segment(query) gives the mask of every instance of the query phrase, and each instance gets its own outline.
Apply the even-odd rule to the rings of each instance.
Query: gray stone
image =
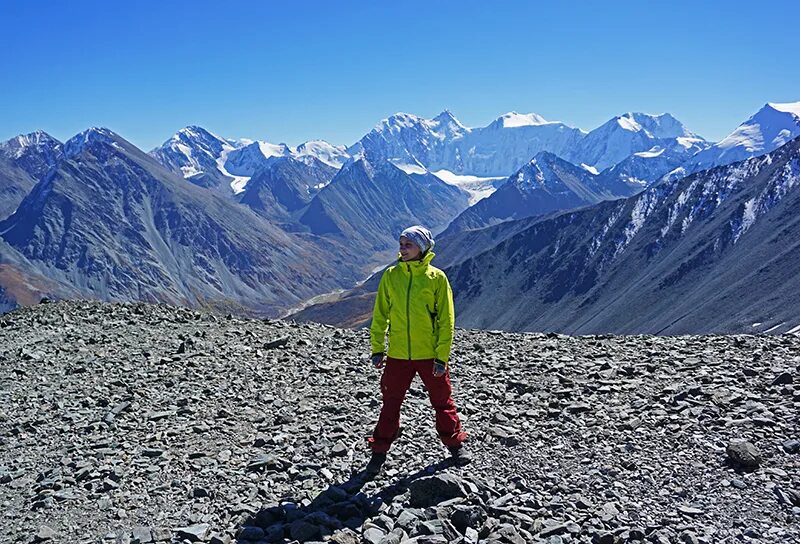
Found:
[[[372,527],[363,532],[363,538],[371,544],[379,544],[383,539],[386,535],[386,532],[376,527]]]
[[[192,542],[197,542],[206,540],[210,531],[210,524],[202,523],[189,526],[181,527],[174,530],[178,538],[182,539],[186,539]]]
[[[289,526],[289,532],[290,538],[301,541],[305,541],[320,538],[321,534],[320,526],[309,523],[301,519],[292,522]]]
[[[417,525],[421,522],[417,515],[412,512],[408,510],[404,510],[400,512],[400,513],[395,522],[395,525],[401,528],[410,534],[415,534],[417,530]]]
[[[259,540],[263,538],[265,534],[263,528],[256,526],[244,526],[238,531],[237,538],[245,540]]]
[[[782,446],[786,453],[793,454],[800,452],[800,440],[794,439],[783,441]]]
[[[34,538],[34,542],[42,542],[50,540],[57,536],[57,532],[48,526],[45,525],[40,527],[36,534]]]
[[[335,457],[341,457],[347,455],[348,449],[345,443],[339,440],[333,447],[331,451],[331,455]]]
[[[151,533],[153,541],[156,542],[170,541],[172,536],[172,531],[165,527],[155,527],[151,529]]]
[[[134,543],[142,544],[146,544],[152,542],[153,540],[151,531],[149,527],[135,527],[132,531],[132,539]]]
[[[793,383],[793,377],[791,373],[787,372],[782,372],[777,376],[773,379],[772,384],[773,386],[778,385],[784,385]]]
[[[487,516],[485,511],[478,506],[466,506],[456,505],[450,517],[451,522],[460,533],[465,534],[467,528],[470,527],[477,529],[483,524]]]
[[[547,525],[540,531],[538,536],[542,538],[546,538],[552,535],[559,535],[566,534],[568,531],[567,525],[564,523],[554,523],[556,524]]]
[[[361,544],[361,540],[357,534],[350,529],[344,529],[334,533],[331,537],[331,542],[334,542],[336,544]]]
[[[677,509],[681,513],[685,514],[689,516],[698,516],[703,514],[705,510],[689,505],[679,505]]]
[[[729,459],[734,466],[747,470],[754,470],[760,465],[761,459],[761,454],[754,444],[745,440],[732,440],[728,445],[726,451]]]
[[[393,532],[389,533],[380,540],[378,544],[400,544],[403,537]]]
[[[445,473],[432,476],[425,477],[414,480],[409,484],[410,494],[410,504],[415,507],[419,507],[432,506],[441,502],[458,497],[466,497],[467,495],[460,478],[450,473]]]

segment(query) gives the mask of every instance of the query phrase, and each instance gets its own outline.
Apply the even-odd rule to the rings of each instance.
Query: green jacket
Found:
[[[386,353],[393,358],[409,360],[437,359],[447,364],[453,340],[455,317],[452,290],[444,272],[429,264],[435,255],[431,250],[421,260],[404,262],[400,260],[385,270],[381,278],[375,303],[370,331],[372,354]],[[388,352],[384,347],[384,340],[388,329],[389,337]]]

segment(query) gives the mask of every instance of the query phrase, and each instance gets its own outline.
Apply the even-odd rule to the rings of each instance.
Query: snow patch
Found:
[[[259,149],[265,158],[285,156],[288,147],[283,144],[272,144],[267,142],[259,141],[258,144]]]
[[[790,103],[768,103],[769,106],[778,111],[789,113],[793,114],[800,117],[800,102],[794,102]]]
[[[633,132],[638,132],[643,130],[641,126],[631,117],[621,116],[616,119],[618,124],[622,129],[627,130]]]
[[[235,149],[233,146],[225,146],[220,156],[216,161],[217,169],[224,175],[233,178],[230,184],[230,186],[234,194],[238,194],[244,191],[248,182],[252,178],[249,176],[237,176],[232,174],[226,169],[225,164],[228,154]]]
[[[424,174],[428,173],[427,169],[419,164],[412,164],[396,162],[392,162],[393,165],[407,174]]]
[[[460,175],[447,170],[442,169],[431,173],[446,183],[456,186],[469,193],[469,205],[471,206],[494,193],[499,181],[507,179],[503,177],[482,177],[470,175]]]
[[[510,128],[526,126],[534,126],[546,124],[549,122],[535,113],[525,114],[520,114],[516,112],[509,112],[498,118],[504,128]]]
[[[599,175],[599,173],[596,167],[585,164],[586,163],[581,163],[580,166],[581,167],[587,171],[594,175]]]
[[[658,157],[665,152],[665,148],[655,147],[647,151],[635,153],[634,156],[644,158],[653,158]]]
[[[782,322],[762,332],[764,333],[768,333],[773,331],[786,324],[784,323],[786,322]]]

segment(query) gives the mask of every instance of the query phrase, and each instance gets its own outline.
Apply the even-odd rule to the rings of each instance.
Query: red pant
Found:
[[[419,374],[429,393],[430,401],[436,412],[436,429],[442,442],[447,446],[458,446],[467,439],[467,434],[461,430],[461,425],[452,396],[452,389],[448,371],[442,376],[436,378],[433,374],[434,360],[404,360],[387,357],[381,381],[383,403],[378,422],[369,443],[373,452],[382,453],[387,452],[399,433],[400,408],[415,374]]]

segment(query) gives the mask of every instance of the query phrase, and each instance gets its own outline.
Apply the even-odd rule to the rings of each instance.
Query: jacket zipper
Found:
[[[407,267],[409,274],[409,280],[407,292],[406,307],[407,328],[408,346],[408,359],[411,360],[411,347],[410,324],[410,294],[413,276],[410,263]]]

